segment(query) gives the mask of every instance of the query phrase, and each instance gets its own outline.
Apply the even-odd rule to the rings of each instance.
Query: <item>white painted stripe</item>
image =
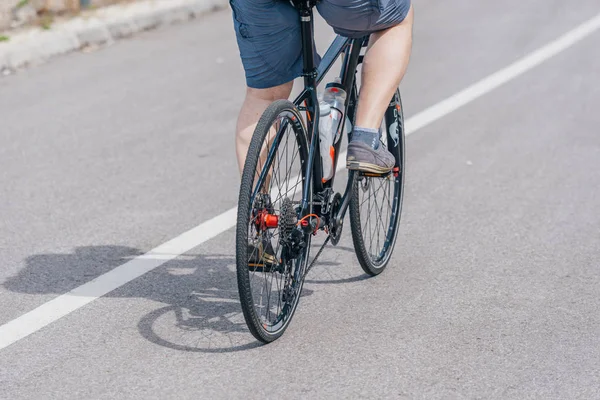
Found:
[[[237,207],[215,217],[144,254],[131,260],[126,263],[67,293],[47,302],[35,309],[5,324],[0,327],[0,350],[22,339],[104,295],[139,277],[218,235],[235,225],[237,213]]]
[[[594,17],[565,34],[556,40],[542,47],[510,65],[489,76],[416,115],[406,122],[407,135],[414,132],[449,114],[461,107],[471,102],[532,69],[579,42],[600,28],[600,13]]]
[[[194,228],[144,254],[77,288],[48,302],[0,327],[0,350],[22,339],[95,300],[215,237],[233,227],[236,222],[237,208],[233,208],[214,218],[201,224]],[[516,62],[416,115],[406,121],[406,134],[411,134],[456,110],[530,70],[577,43],[600,28],[600,14],[559,38]],[[343,161],[337,170],[345,168]],[[345,152],[341,157],[345,158]]]

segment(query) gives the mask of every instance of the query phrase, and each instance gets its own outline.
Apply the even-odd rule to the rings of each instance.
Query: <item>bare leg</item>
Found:
[[[236,150],[240,175],[242,173],[248,149],[256,126],[261,116],[269,105],[274,101],[280,99],[288,99],[293,87],[293,81],[288,83],[268,89],[260,89],[248,88],[245,99],[238,117],[236,132]]]
[[[236,132],[236,150],[240,175],[243,173],[244,166],[249,146],[259,120],[263,113],[272,102],[279,99],[288,99],[291,93],[293,86],[293,81],[282,85],[266,89],[261,89],[247,88],[246,96],[238,117]],[[274,265],[278,264],[272,244],[272,237],[270,237],[263,232],[257,232],[254,238],[251,239],[248,247],[249,253],[249,259],[248,264],[254,268]],[[270,172],[265,181],[261,187],[261,192],[268,194],[270,186]],[[263,146],[263,151],[261,157],[263,164],[267,153],[267,146]],[[256,180],[262,168],[259,163],[255,177]]]
[[[395,91],[398,87],[406,71],[409,61],[412,45],[413,11],[412,5],[409,13],[401,24],[383,31],[372,34],[362,68],[362,81],[356,119],[356,126],[371,129],[379,129],[385,111]]]

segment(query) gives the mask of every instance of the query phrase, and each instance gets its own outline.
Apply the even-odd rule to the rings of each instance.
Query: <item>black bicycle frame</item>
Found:
[[[335,175],[328,181],[323,182],[318,128],[319,122],[317,87],[339,57],[343,55],[341,74],[341,83],[347,94],[344,115],[349,117],[350,121],[354,121],[357,96],[355,85],[355,72],[361,57],[360,53],[364,43],[364,38],[356,39],[350,39],[338,35],[327,50],[318,66],[315,65],[314,50],[315,46],[314,37],[314,23],[313,14],[314,0],[293,1],[300,14],[301,24],[303,67],[304,89],[295,100],[294,104],[302,111],[306,111],[307,117],[307,131],[310,148],[308,162],[306,166],[305,178],[309,183],[312,179],[313,193],[320,193],[333,186]],[[355,171],[349,171],[349,178],[342,199],[342,205],[336,217],[337,222],[342,220],[348,207]],[[310,204],[313,200],[310,193],[310,185],[305,185],[302,201],[302,214],[306,215],[310,209]],[[335,145],[335,156],[333,168],[336,169],[342,140],[340,138]],[[345,121],[344,117],[341,128],[343,132]]]

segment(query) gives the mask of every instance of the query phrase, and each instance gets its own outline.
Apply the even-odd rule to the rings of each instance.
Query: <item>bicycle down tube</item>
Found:
[[[314,67],[314,57],[312,51],[307,50],[314,47],[312,20],[312,13],[309,9],[301,13],[303,51],[304,61],[304,80],[305,88],[297,97],[294,102],[297,107],[307,113],[307,133],[310,145],[308,162],[306,166],[305,179],[312,179],[313,193],[323,192],[327,188],[332,188],[335,176],[325,183],[322,180],[322,170],[319,146],[319,135],[318,131],[319,115],[316,111],[317,100],[317,88],[339,57],[343,56],[340,78],[347,95],[344,115],[353,120],[356,104],[356,95],[354,88],[355,71],[358,64],[363,43],[363,39],[350,39],[338,35],[334,40],[324,55],[318,67]],[[354,178],[354,171],[349,171],[348,181],[342,199],[342,205],[336,217],[338,221],[343,219],[349,204],[350,193]],[[313,201],[309,193],[310,189],[308,185],[304,189],[302,204],[303,215],[308,215],[309,203]],[[335,147],[334,169],[337,165],[342,141],[338,140]],[[344,130],[345,117],[340,129]],[[303,102],[306,106],[302,106]]]

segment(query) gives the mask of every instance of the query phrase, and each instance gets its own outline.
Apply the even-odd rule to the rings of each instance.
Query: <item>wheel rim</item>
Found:
[[[398,209],[400,178],[392,173],[384,177],[378,178],[359,175],[356,182],[358,195],[358,203],[360,219],[360,225],[365,249],[372,263],[376,266],[384,264],[390,254],[389,250],[393,243],[395,234]]]
[[[295,205],[300,201],[304,185],[303,168],[304,161],[300,153],[297,135],[302,135],[303,131],[298,121],[296,114],[290,111],[283,111],[273,123],[272,127],[264,141],[267,145],[262,147],[267,159],[260,158],[255,173],[255,180],[248,221],[248,239],[262,241],[266,240],[271,244],[277,259],[277,267],[270,270],[260,269],[248,270],[251,293],[255,315],[264,331],[270,335],[275,335],[286,327],[297,305],[302,287],[303,279],[298,279],[306,265],[306,253],[301,254],[297,259],[286,260],[282,234],[286,230],[278,224],[275,228],[265,229],[256,223],[256,216],[265,210],[283,220],[282,205],[290,202]],[[248,261],[255,254],[255,250],[249,250]],[[265,205],[265,197],[270,198],[270,207]],[[293,211],[294,217],[298,217],[297,213]]]
[[[403,198],[404,160],[404,123],[400,97],[397,92],[393,100],[394,108],[390,113],[386,112],[386,117],[382,122],[381,129],[383,133],[381,136],[382,144],[393,152],[397,160],[396,167],[388,174],[384,176],[370,176],[360,173],[356,175],[355,188],[356,202],[358,209],[360,232],[365,252],[369,259],[371,266],[376,269],[383,268],[389,259],[396,240]]]

